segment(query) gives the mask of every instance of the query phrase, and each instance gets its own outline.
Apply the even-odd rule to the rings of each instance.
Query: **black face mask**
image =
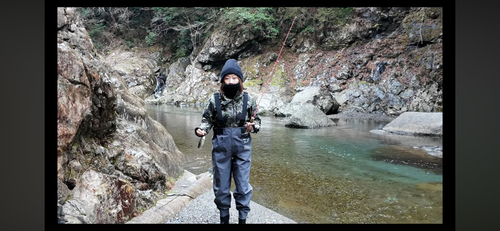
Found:
[[[240,83],[228,85],[224,83],[223,86],[224,95],[229,98],[232,99],[233,99],[236,94],[240,89]]]

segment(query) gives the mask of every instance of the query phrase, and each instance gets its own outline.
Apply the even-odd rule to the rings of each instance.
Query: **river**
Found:
[[[254,190],[252,200],[300,223],[443,223],[443,183],[442,168],[438,167],[425,168],[425,164],[419,167],[412,166],[404,161],[396,162],[375,158],[379,153],[395,155],[404,152],[422,155],[423,150],[411,146],[442,146],[442,139],[423,137],[389,138],[381,135],[370,133],[370,130],[382,128],[387,122],[352,119],[340,119],[337,126],[315,129],[295,129],[285,127],[286,118],[262,116],[262,128],[260,132],[252,135],[252,162],[250,182]],[[151,117],[164,125],[173,137],[177,146],[184,155],[183,167],[190,172],[197,174],[208,171],[211,166],[211,132],[201,150],[197,148],[199,138],[194,135],[194,128],[199,125],[203,108],[194,107],[178,107],[171,105],[147,105],[146,108]]]

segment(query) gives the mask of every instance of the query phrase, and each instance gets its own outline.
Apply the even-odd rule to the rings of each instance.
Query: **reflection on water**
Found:
[[[338,126],[316,129],[294,129],[285,127],[286,118],[262,117],[262,130],[257,134],[252,134],[253,143],[252,162],[250,181],[254,189],[252,200],[260,204],[295,220],[300,223],[443,223],[443,211],[442,176],[439,165],[427,164],[433,166],[425,168],[426,162],[421,166],[408,164],[406,159],[399,161],[387,161],[378,154],[407,152],[411,154],[422,155],[423,150],[412,148],[416,146],[441,146],[442,140],[433,138],[416,138],[410,137],[390,138],[370,133],[370,130],[382,128],[386,123],[352,119],[340,119]],[[201,149],[196,148],[199,138],[194,135],[194,128],[200,123],[202,108],[181,108],[169,105],[147,105],[147,109],[152,118],[162,123],[173,137],[176,144],[185,156],[184,169],[197,174],[208,171],[211,166],[211,133],[207,136],[207,141]]]

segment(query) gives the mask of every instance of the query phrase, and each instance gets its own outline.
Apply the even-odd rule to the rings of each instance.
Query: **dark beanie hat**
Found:
[[[220,74],[220,82],[223,82],[223,79],[225,75],[230,74],[235,74],[240,78],[242,82],[244,81],[242,71],[240,67],[235,59],[230,59],[226,61],[225,65],[224,65]]]

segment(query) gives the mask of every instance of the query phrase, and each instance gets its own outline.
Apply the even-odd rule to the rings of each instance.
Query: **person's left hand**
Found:
[[[207,132],[203,130],[198,128],[198,129],[195,130],[196,134],[201,137],[201,136],[205,136],[207,133]]]
[[[255,125],[255,123],[246,122],[245,125],[247,132],[252,132],[253,130],[253,125]]]

